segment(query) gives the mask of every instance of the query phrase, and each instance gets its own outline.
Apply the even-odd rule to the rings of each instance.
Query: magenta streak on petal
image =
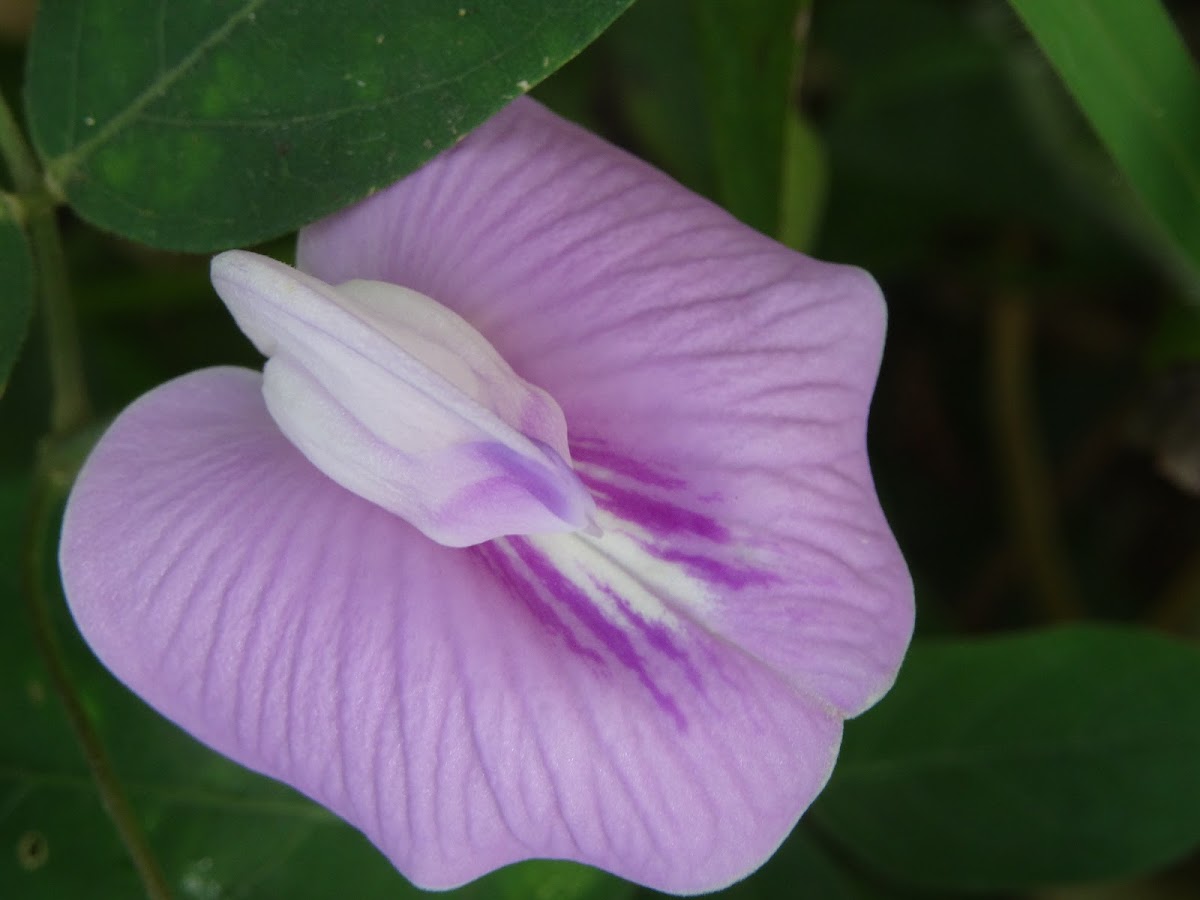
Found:
[[[672,659],[685,662],[687,655],[671,641],[669,631],[661,626],[655,626],[636,613],[624,598],[609,586],[593,578],[593,583],[620,608],[621,612],[646,638],[651,647]]]
[[[613,587],[594,575],[591,582],[619,611],[625,622],[611,619],[587,590],[562,573],[533,543],[515,536],[499,545],[481,545],[477,551],[484,562],[548,632],[561,639],[572,652],[605,668],[611,659],[633,673],[681,730],[687,724],[674,699],[651,676],[646,660],[656,658],[678,667],[688,682],[703,693],[701,674],[669,629],[646,619]],[[730,590],[774,582],[774,575],[725,561],[730,533],[711,517],[678,504],[675,499],[687,485],[687,481],[605,449],[597,441],[574,442],[571,453],[580,462],[628,482],[629,486],[614,486],[607,477],[578,473],[603,509],[652,536],[637,542],[646,552],[678,566],[702,582]],[[684,621],[689,619],[684,598],[663,596],[658,599]],[[554,502],[536,484],[528,490],[553,510]],[[487,458],[507,469],[507,458],[501,453]],[[608,652],[601,655],[585,634]],[[491,448],[481,444],[479,453],[491,454]]]
[[[582,647],[570,628],[553,612],[554,621],[549,621],[537,608],[546,605],[537,598],[538,586],[534,579],[609,651],[612,657],[633,673],[649,692],[661,709],[671,717],[682,732],[688,726],[676,702],[655,683],[625,630],[611,622],[584,592],[527,542],[520,538],[511,538],[506,541],[533,579],[519,572],[506,561],[500,563],[508,587],[521,598],[539,620],[553,631],[568,638],[568,647],[593,659],[597,658],[595,653]],[[497,561],[489,550],[484,554],[494,565]]]
[[[642,463],[606,449],[600,442],[588,441],[572,442],[571,451],[576,461],[605,468],[615,474],[655,487],[674,489],[684,487],[687,483],[679,478],[661,473]]]
[[[553,607],[540,597],[525,575],[517,570],[501,551],[497,550],[490,542],[470,548],[479,556],[490,572],[500,579],[511,595],[520,599],[535,619],[550,633],[562,639],[571,652],[603,668],[605,662],[599,653],[581,644],[572,630]]]
[[[648,551],[665,561],[676,563],[680,565],[691,574],[710,583],[738,589],[754,585],[763,585],[782,582],[776,575],[760,570],[733,566],[712,557],[649,545],[646,545]]]
[[[726,543],[729,536],[727,530],[712,518],[669,502],[653,498],[629,489],[620,488],[580,473],[582,480],[595,496],[598,505],[622,519],[638,525],[655,534],[663,537],[690,534],[718,543]]]
[[[628,518],[661,536],[690,533],[717,543],[727,544],[729,536],[725,528],[711,518],[666,501],[648,497],[630,489],[617,488],[595,478],[582,475],[583,480],[600,499],[599,505],[616,515]],[[707,582],[735,589],[779,582],[778,578],[769,572],[731,564],[701,553],[689,552],[650,542],[641,542],[644,549],[665,561],[677,563],[692,575]],[[573,443],[572,452],[577,461],[602,467],[611,472],[651,486],[678,490],[688,485],[683,479],[662,473],[645,464],[606,449],[602,441],[584,440],[577,445]],[[719,500],[715,495],[700,498],[709,503]]]
[[[703,686],[699,671],[692,664],[686,652],[672,641],[669,629],[649,622],[634,611],[625,599],[607,585],[596,582],[598,588],[616,604],[626,618],[643,636],[652,649],[681,665],[689,682],[699,691],[703,693]]]

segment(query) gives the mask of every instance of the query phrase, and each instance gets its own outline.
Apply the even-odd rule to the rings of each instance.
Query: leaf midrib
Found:
[[[210,50],[221,43],[234,30],[270,0],[246,0],[244,5],[198,43],[190,52],[171,68],[162,71],[124,108],[106,122],[90,137],[67,152],[45,162],[49,178],[60,187],[64,186],[83,162],[97,149],[109,141],[205,57]]]
[[[1082,11],[1104,43],[1110,57],[1114,59],[1120,67],[1122,76],[1135,100],[1135,105],[1140,108],[1142,122],[1148,124],[1166,150],[1167,157],[1173,161],[1196,200],[1200,205],[1200,169],[1192,165],[1197,161],[1176,138],[1174,129],[1167,127],[1167,116],[1157,117],[1151,112],[1156,105],[1153,101],[1148,79],[1143,78],[1140,70],[1122,50],[1122,42],[1113,39],[1113,35],[1106,22],[1096,11],[1094,2],[1082,4]],[[1195,77],[1191,84],[1195,88]]]

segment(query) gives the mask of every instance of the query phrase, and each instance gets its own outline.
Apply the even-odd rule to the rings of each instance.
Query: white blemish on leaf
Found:
[[[26,693],[31,704],[35,706],[40,706],[44,703],[46,696],[46,692],[44,684],[40,681],[36,679],[30,679],[26,685]]]
[[[181,887],[185,894],[198,900],[218,900],[222,894],[222,889],[220,885],[212,875],[213,861],[211,857],[205,857],[189,865],[185,870],[181,879]]]
[[[523,92],[528,92],[531,88],[531,84],[526,80],[523,79],[517,82],[518,88]]]
[[[85,116],[83,121],[86,126],[91,127],[95,125],[95,121],[94,117],[90,116]]]
[[[18,840],[16,851],[17,861],[21,868],[28,872],[35,871],[45,865],[49,858],[49,846],[45,835],[39,831],[31,830],[22,834]]]

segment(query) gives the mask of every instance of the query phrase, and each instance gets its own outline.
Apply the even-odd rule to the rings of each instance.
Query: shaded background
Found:
[[[880,495],[916,578],[920,634],[985,633],[1083,619],[1140,623],[1193,639],[1200,626],[1200,317],[1186,273],[1172,260],[1048,64],[1002,0],[827,0],[795,25],[804,47],[789,160],[776,207],[746,200],[737,180],[757,160],[713,126],[707,101],[722,83],[684,0],[642,0],[594,44],[535,91],[540,99],[814,255],[867,268],[878,278],[890,303],[890,333],[871,422],[870,443]],[[315,898],[351,882],[363,896],[407,896],[397,876],[350,831],[281,788],[261,784],[194,745],[122,692],[71,637],[71,660],[133,795],[167,861],[184,872],[182,896],[291,896],[301,882]],[[260,364],[207,284],[207,258],[153,251],[99,233],[63,215],[94,404],[104,417],[171,376],[215,363]],[[0,761],[0,897],[94,896],[97,873],[123,888],[135,883],[120,846],[110,837],[72,741],[38,673],[18,611],[0,621],[0,714],[9,739],[47,761],[36,796]],[[780,856],[732,895],[823,897],[953,896],[897,885],[803,824]],[[30,461],[47,426],[44,345],[35,329],[0,406],[0,545],[16,547]],[[1200,897],[1200,866],[1187,860],[1124,886],[1033,892],[1046,897]],[[520,867],[475,889],[471,896],[561,896],[581,877],[573,867]],[[17,37],[0,54],[0,88],[19,97],[22,51]],[[1196,55],[1200,15],[1194,3],[1176,3],[1172,14]],[[604,879],[571,896],[630,896],[635,889]],[[15,565],[0,566],[0,599],[17,595]],[[791,64],[766,53],[744,57],[764,69]],[[283,239],[263,249],[286,258],[292,245]],[[244,798],[240,806],[204,799],[210,793]]]

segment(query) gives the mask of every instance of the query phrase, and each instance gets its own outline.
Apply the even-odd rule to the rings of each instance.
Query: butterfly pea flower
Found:
[[[912,584],[875,494],[865,449],[866,418],[882,349],[886,310],[874,281],[860,270],[814,261],[770,240],[623,152],[522,98],[411,176],[300,232],[296,268],[238,250],[214,258],[213,285],[267,361],[263,373],[225,366],[191,373],[149,392],[119,415],[86,462],[68,502],[59,556],[69,605],[84,636],[103,663],[152,706],[222,754],[295,787],[359,828],[417,886],[448,889],[522,858],[573,859],[671,893],[712,891],[745,876],[769,858],[830,777],[845,720],[870,707],[891,685],[912,632]]]

